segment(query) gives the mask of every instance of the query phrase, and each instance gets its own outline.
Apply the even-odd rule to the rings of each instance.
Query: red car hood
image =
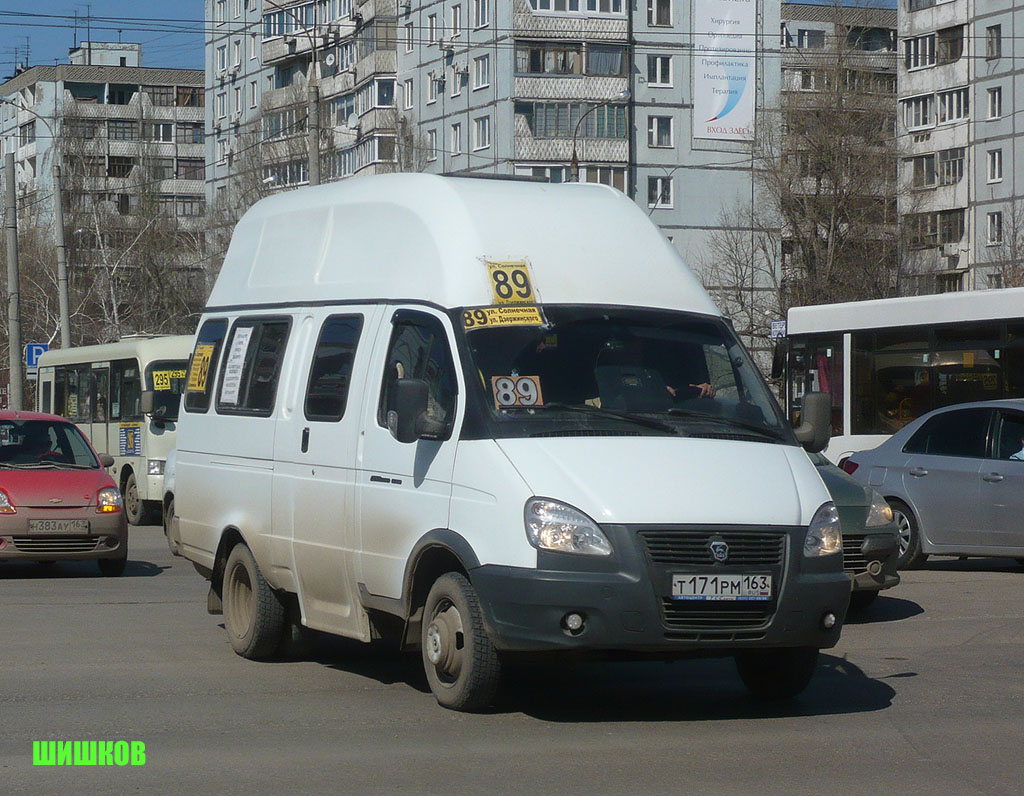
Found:
[[[0,486],[7,494],[15,508],[21,507],[68,508],[96,504],[96,493],[103,488],[116,486],[106,470],[75,470],[39,469],[35,470],[0,470]]]

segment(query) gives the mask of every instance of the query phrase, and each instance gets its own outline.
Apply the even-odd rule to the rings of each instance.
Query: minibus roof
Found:
[[[541,183],[414,174],[391,174],[362,177],[278,194],[259,201],[239,220],[207,309],[350,300],[426,301],[446,308],[493,304],[492,284],[485,262],[528,262],[539,303],[601,304],[674,309],[714,315],[720,314],[696,277],[642,210],[619,191],[602,185]]]

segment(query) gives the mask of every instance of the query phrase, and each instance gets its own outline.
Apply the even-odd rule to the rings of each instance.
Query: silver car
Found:
[[[854,454],[842,464],[844,471],[880,492],[890,504],[899,528],[899,569],[919,567],[930,554],[968,556],[1010,556],[1024,562],[1024,399],[959,404],[932,411],[907,425],[875,449]]]

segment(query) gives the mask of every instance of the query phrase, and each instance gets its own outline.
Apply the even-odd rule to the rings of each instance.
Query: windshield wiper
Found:
[[[587,405],[572,405],[559,402],[549,402],[544,404],[528,408],[535,409],[555,409],[593,414],[621,419],[640,425],[664,431],[673,434],[679,434],[678,430],[672,425],[656,419],[640,415]]]
[[[761,425],[733,418],[685,409],[677,407],[673,407],[668,410],[669,415],[675,416],[690,417],[735,426],[781,441],[785,440],[784,434]]]

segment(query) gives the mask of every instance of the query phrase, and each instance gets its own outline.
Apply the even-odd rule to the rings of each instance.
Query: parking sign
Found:
[[[49,349],[49,344],[45,343],[30,343],[25,346],[25,362],[27,367],[34,368],[38,366],[38,360],[41,355]]]

